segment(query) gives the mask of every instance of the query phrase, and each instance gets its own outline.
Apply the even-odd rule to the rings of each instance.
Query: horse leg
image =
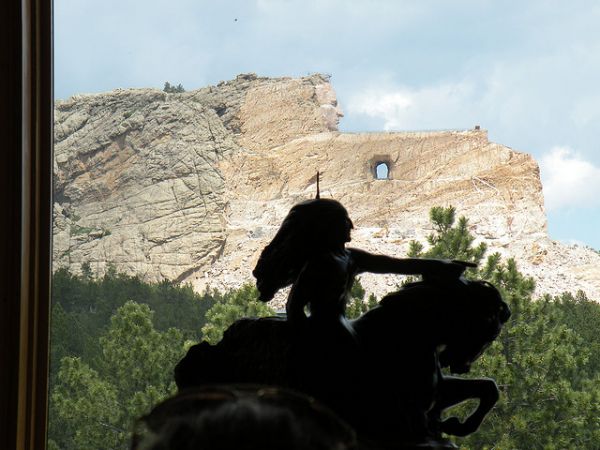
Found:
[[[451,376],[444,376],[438,386],[438,394],[433,410],[440,414],[443,410],[463,402],[468,399],[479,399],[479,405],[473,413],[462,422],[455,416],[449,418],[441,422],[441,431],[450,435],[461,436],[465,436],[476,431],[487,414],[497,402],[499,397],[499,390],[494,380],[486,378],[468,379]]]

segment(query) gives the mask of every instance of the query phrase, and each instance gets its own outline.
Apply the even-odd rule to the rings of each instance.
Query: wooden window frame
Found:
[[[0,449],[41,450],[46,449],[51,253],[53,87],[52,70],[52,0],[8,0],[0,5],[0,37],[3,43],[0,60],[2,100],[0,104],[0,123],[3,145],[0,154],[0,203],[5,209],[0,215],[0,257],[2,262],[0,280]]]

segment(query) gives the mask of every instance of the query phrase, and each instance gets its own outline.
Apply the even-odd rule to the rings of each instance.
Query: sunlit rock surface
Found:
[[[430,229],[428,214],[430,207],[454,205],[460,215],[468,216],[472,232],[493,250],[517,259],[522,270],[536,278],[539,293],[585,290],[591,298],[600,299],[600,254],[587,248],[565,245],[548,239],[539,170],[532,156],[489,141],[485,130],[383,133],[342,133],[336,130],[341,113],[328,78],[319,74],[299,79],[284,78],[270,79],[248,74],[218,85],[176,95],[152,89],[119,90],[101,94],[76,96],[56,104],[55,142],[54,267],[68,267],[77,272],[85,261],[100,275],[111,262],[119,270],[153,280],[168,279],[192,283],[197,290],[234,288],[249,280],[256,259],[293,204],[316,195],[316,171],[321,171],[321,196],[339,199],[348,209],[355,225],[352,245],[374,251],[403,257],[412,238],[423,242]],[[380,296],[397,286],[398,276],[365,276],[361,279],[368,290]],[[389,171],[387,179],[376,179],[376,164],[385,162]]]

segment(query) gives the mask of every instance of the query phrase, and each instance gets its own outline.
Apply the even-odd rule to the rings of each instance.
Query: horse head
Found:
[[[386,342],[405,341],[405,350],[417,354],[425,351],[438,349],[439,362],[442,367],[449,367],[453,373],[467,373],[471,365],[484,351],[498,335],[503,325],[510,316],[510,308],[493,285],[485,281],[473,281],[460,278],[454,279],[415,282],[405,285],[399,291],[389,294],[381,300],[380,305],[353,322],[353,326],[370,348],[379,347]]]
[[[447,298],[450,302],[451,313],[448,314],[447,335],[444,349],[439,354],[440,367],[449,367],[452,373],[467,373],[473,363],[498,336],[502,327],[507,321],[511,314],[509,306],[503,299],[499,291],[491,283],[484,281],[473,281],[461,279],[457,285],[449,289]]]

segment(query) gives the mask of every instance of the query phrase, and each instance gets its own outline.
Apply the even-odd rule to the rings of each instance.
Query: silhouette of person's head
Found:
[[[151,413],[141,419],[139,425],[145,426],[145,433],[135,433],[131,450],[195,450],[200,449],[223,450],[236,449],[259,450],[326,450],[330,449],[345,450],[355,449],[356,443],[355,432],[330,411],[309,397],[279,388],[250,386],[238,387],[228,387],[224,386],[185,391],[156,406]]]
[[[293,283],[302,268],[308,259],[321,252],[339,251],[344,248],[345,243],[351,240],[350,235],[353,225],[345,208],[337,201],[330,199],[314,199],[297,204],[291,209],[271,243],[263,250],[253,273],[256,278],[261,300],[266,301],[270,300],[278,290]]]

